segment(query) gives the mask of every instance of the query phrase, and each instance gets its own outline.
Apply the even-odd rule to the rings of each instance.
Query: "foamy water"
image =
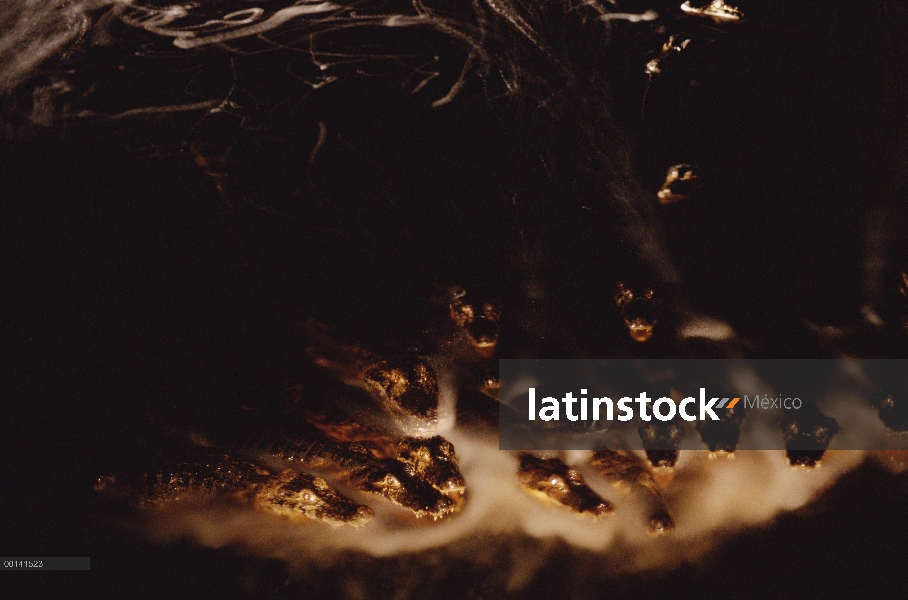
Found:
[[[647,505],[640,494],[609,484],[584,462],[586,455],[579,451],[561,455],[570,463],[578,465],[589,485],[617,507],[614,513],[596,522],[551,502],[541,501],[522,490],[517,480],[517,460],[514,453],[498,450],[496,436],[474,434],[454,429],[443,434],[454,443],[469,490],[462,511],[437,521],[421,519],[375,495],[360,493],[337,481],[332,482],[347,495],[375,509],[376,517],[362,528],[337,527],[315,522],[297,523],[246,508],[214,503],[207,506],[183,505],[148,515],[139,527],[152,539],[165,542],[188,538],[203,546],[232,547],[257,555],[281,559],[300,571],[315,565],[327,566],[341,552],[352,551],[380,557],[444,548],[456,554],[483,536],[519,535],[554,541],[559,539],[579,549],[621,557],[621,570],[668,567],[700,559],[721,541],[744,528],[769,525],[778,514],[803,507],[843,475],[861,463],[868,453],[861,451],[828,451],[818,469],[791,468],[784,451],[739,451],[730,458],[710,458],[708,451],[683,451],[671,477],[657,476],[677,529],[667,534],[653,535],[646,530]]]

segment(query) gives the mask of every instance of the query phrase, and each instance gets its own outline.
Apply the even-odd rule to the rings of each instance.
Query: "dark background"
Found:
[[[219,48],[178,54],[165,42],[121,25],[112,44],[88,46],[47,64],[5,99],[6,138],[0,146],[2,404],[3,408],[2,553],[9,556],[91,556],[92,571],[77,573],[4,573],[5,581],[72,597],[81,588],[94,597],[333,597],[357,579],[370,597],[507,597],[500,569],[447,559],[443,550],[382,560],[351,556],[331,568],[298,580],[280,563],[247,556],[241,551],[150,545],[108,525],[123,510],[95,498],[90,482],[142,437],[148,414],[163,409],[197,415],[277,395],[302,344],[289,323],[308,314],[332,323],[373,349],[396,349],[431,337],[444,315],[425,300],[441,285],[489,283],[506,299],[502,355],[573,357],[681,353],[667,328],[645,351],[628,342],[610,296],[615,277],[664,280],[664,269],[637,246],[624,206],[642,214],[680,274],[666,285],[678,311],[688,306],[727,319],[761,356],[825,356],[802,320],[861,329],[860,306],[870,299],[890,326],[856,341],[860,355],[903,356],[905,347],[892,283],[904,259],[906,10],[894,2],[740,3],[750,20],[735,30],[680,18],[676,6],[627,2],[629,13],[652,6],[664,16],[657,24],[615,24],[608,50],[590,51],[597,30],[530,11],[573,74],[559,73],[525,47],[502,42],[490,55],[509,64],[524,94],[507,98],[495,77],[473,78],[457,102],[433,111],[428,104],[455,79],[464,50],[434,34],[418,34],[415,41],[372,30],[356,41],[441,54],[442,77],[416,95],[391,70],[359,77],[347,72],[317,93],[285,76],[298,53],[229,56]],[[870,463],[849,474],[808,508],[723,543],[706,564],[616,578],[600,574],[601,557],[528,539],[488,539],[490,545],[550,553],[548,567],[516,597],[905,597],[908,506],[906,480]],[[60,116],[82,109],[105,113],[231,94],[239,109],[211,117],[178,113],[130,119],[61,119],[44,128],[34,123],[33,90],[73,67],[70,96],[57,100]],[[651,199],[670,164],[695,162],[709,184],[696,204],[657,213]],[[700,40],[664,76],[649,82],[641,73],[668,34],[681,30]],[[871,292],[861,283],[867,227],[890,232],[882,256],[886,286]],[[329,124],[330,141],[315,171],[305,169],[322,121]],[[522,291],[531,283],[550,292],[533,307]]]

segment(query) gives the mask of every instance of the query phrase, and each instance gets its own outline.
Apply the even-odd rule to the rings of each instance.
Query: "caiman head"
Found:
[[[902,390],[898,389],[887,392],[879,390],[872,395],[870,399],[870,405],[877,409],[880,418],[890,431],[897,434],[902,434],[908,432],[908,395]]]
[[[780,424],[786,444],[786,450],[791,466],[811,468],[815,467],[820,461],[832,439],[838,431],[838,422],[833,418],[822,414],[817,407],[810,408],[805,403],[804,415],[786,415]]]
[[[372,508],[357,503],[340,494],[327,483],[324,479],[288,469],[268,481],[255,495],[255,505],[268,512],[293,518],[303,517],[324,522],[334,526],[349,525],[356,527],[364,525],[374,517]]]
[[[613,512],[614,508],[611,503],[601,497],[587,485],[577,469],[567,465],[559,459],[546,459],[522,452],[519,456],[519,468],[518,475],[521,485],[530,493],[541,496],[570,508],[576,513],[590,516],[597,519]]]
[[[449,304],[451,318],[464,334],[471,344],[478,350],[489,350],[495,347],[499,338],[501,310],[497,302],[489,298],[481,298],[474,292],[468,292],[462,288],[454,288],[451,292],[451,297]]]
[[[438,435],[430,438],[419,438],[407,437],[400,441],[397,448],[397,458],[412,470],[412,476],[425,480],[437,490],[445,494],[464,492],[466,484],[465,480],[459,469],[453,445],[448,441]]]
[[[665,68],[667,63],[671,63],[675,57],[685,49],[692,42],[691,37],[685,34],[677,34],[671,36],[663,45],[660,54],[655,58],[649,61],[646,66],[646,72],[650,75],[656,75],[662,72]]]
[[[653,421],[645,423],[638,428],[638,432],[648,459],[652,466],[670,468],[674,467],[679,456],[679,446],[685,435],[684,421],[677,418],[669,422]]]
[[[699,0],[688,0],[681,5],[681,9],[685,14],[697,17],[712,19],[717,24],[733,23],[740,22],[744,16],[741,10],[736,7],[727,4],[722,0],[713,0],[709,1]]]
[[[437,377],[431,366],[419,359],[394,361],[381,361],[367,366],[363,371],[363,382],[392,412],[401,413],[414,418],[425,428],[432,427],[438,420],[438,399],[439,389]]]
[[[699,187],[699,179],[695,168],[687,164],[680,164],[672,167],[668,170],[665,181],[660,189],[656,194],[661,204],[666,205],[673,204],[688,199],[693,192]]]
[[[645,342],[651,338],[661,310],[662,299],[656,290],[648,287],[636,289],[622,282],[618,282],[616,295],[614,299],[624,322],[632,339],[638,342]]]
[[[743,402],[738,402],[731,408],[717,412],[719,417],[719,421],[709,420],[696,422],[696,428],[702,440],[712,454],[711,456],[720,455],[730,456],[735,450],[739,441],[741,428],[745,417],[745,407]],[[710,394],[727,397],[732,396],[726,389],[720,388],[718,392]]]
[[[381,495],[396,504],[412,511],[417,517],[428,516],[438,519],[455,510],[456,503],[426,482],[407,473],[407,465],[394,459],[376,460],[368,467],[360,471],[355,478],[360,489]]]

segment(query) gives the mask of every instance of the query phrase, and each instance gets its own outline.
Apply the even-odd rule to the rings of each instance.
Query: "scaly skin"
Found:
[[[412,468],[417,476],[428,482],[436,489],[446,494],[457,493],[463,494],[466,487],[466,482],[458,467],[454,447],[451,443],[440,436],[435,436],[430,438],[402,438],[397,445],[397,459]]]
[[[727,4],[721,0],[713,0],[710,2],[703,2],[702,0],[693,2],[689,1],[683,3],[681,6],[682,11],[689,15],[711,19],[718,24],[740,22],[743,18],[743,14],[741,10],[736,7]]]
[[[289,470],[275,474],[255,464],[212,449],[194,448],[187,456],[165,461],[156,469],[146,473],[136,485],[115,476],[100,477],[94,486],[97,491],[128,499],[133,505],[144,508],[156,508],[185,499],[208,499],[221,495],[230,495],[250,499],[255,507],[271,514],[317,520],[336,526],[347,525],[358,527],[368,522],[374,515],[372,510],[343,496],[327,484],[322,478]]]
[[[812,468],[819,464],[829,444],[838,431],[838,424],[834,418],[822,414],[818,408],[813,403],[804,403],[803,409],[799,411],[790,411],[783,418],[780,424],[786,444],[786,452],[792,467],[799,467]]]
[[[437,376],[431,366],[419,359],[410,358],[393,361],[379,361],[366,366],[362,372],[362,380],[367,388],[380,400],[387,410],[406,420],[414,420],[421,430],[435,429],[438,417],[438,396],[439,392]]]
[[[521,485],[530,493],[566,506],[578,514],[590,516],[595,520],[613,512],[613,506],[589,488],[576,468],[570,467],[558,459],[544,459],[528,453],[519,453],[519,468],[518,475]]]
[[[339,337],[330,327],[310,319],[299,323],[299,327],[310,343],[306,351],[317,366],[340,380],[365,389],[370,393],[373,402],[377,401],[385,412],[392,416],[407,429],[415,429],[422,432],[435,430],[438,418],[438,396],[439,392],[437,376],[432,366],[411,351],[391,358],[381,358],[371,351]],[[324,384],[316,376],[315,387]],[[301,384],[300,389],[305,389],[308,384]]]
[[[618,451],[606,449],[593,452],[591,464],[607,480],[618,486],[628,486],[645,496],[648,506],[647,524],[651,533],[666,533],[674,530],[674,521],[670,515],[664,499],[658,487],[651,470],[645,461],[629,451]]]
[[[355,443],[365,447],[378,459],[396,459],[409,467],[408,473],[426,481],[440,492],[447,494],[464,492],[465,481],[459,469],[453,445],[440,436],[424,438],[405,435],[400,420],[386,413],[376,414],[374,401],[369,394],[358,388],[337,383],[318,388],[315,392],[300,401],[292,416],[301,419],[335,441],[342,443]],[[303,400],[314,397],[326,399],[317,406],[308,406]]]
[[[685,435],[685,422],[677,417],[671,421],[665,422],[654,420],[646,422],[637,429],[649,461],[654,467],[673,468],[679,456],[678,448]]]
[[[735,450],[740,437],[741,426],[745,417],[745,407],[743,402],[739,402],[732,408],[720,412],[718,421],[709,420],[705,421],[698,421],[695,427],[711,453],[720,453],[730,456]],[[726,397],[730,395],[723,389],[718,393]]]
[[[396,436],[388,432],[365,426],[359,423],[331,421],[311,417],[307,422],[335,441],[357,444],[380,459],[395,459],[410,467],[408,473],[427,482],[433,487],[444,494],[461,493],[465,491],[466,482],[459,469],[453,445],[441,436],[423,438],[408,436]]]
[[[318,439],[311,435],[298,438],[283,434],[265,435],[251,446],[257,450],[266,452],[294,466],[328,472],[344,478],[359,490],[381,495],[396,504],[412,511],[417,517],[428,516],[438,519],[454,510],[455,503],[426,482],[416,477],[411,466],[397,460],[376,458],[364,445],[339,443],[324,437]]]
[[[617,282],[617,295],[613,298],[632,339],[637,342],[646,342],[652,337],[661,309],[662,299],[655,289],[647,287],[635,288],[623,282]]]
[[[501,309],[496,301],[482,293],[481,290],[466,290],[458,286],[449,290],[449,310],[451,319],[474,348],[481,353],[486,354],[492,351],[498,343],[500,328]]]

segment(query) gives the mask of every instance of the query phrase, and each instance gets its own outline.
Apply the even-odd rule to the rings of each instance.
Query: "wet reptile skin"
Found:
[[[177,457],[164,460],[160,465],[144,474],[139,482],[130,482],[128,478],[109,476],[98,478],[95,487],[97,491],[120,497],[141,508],[156,508],[182,500],[205,500],[220,496],[232,496],[251,501],[256,508],[272,514],[294,518],[314,519],[336,526],[344,525],[363,526],[375,515],[372,510],[345,497],[334,489],[322,478],[290,470],[274,473],[255,464],[213,449],[196,448]]]
[[[626,486],[646,497],[647,511],[647,525],[652,533],[664,533],[674,530],[674,523],[661,492],[658,487],[650,467],[644,460],[631,452],[611,450],[594,451],[591,464],[601,475],[605,479],[619,486]]]
[[[416,477],[405,463],[392,459],[376,458],[365,445],[353,443],[342,443],[314,434],[292,436],[285,433],[270,433],[240,447],[244,449],[250,448],[266,453],[283,461],[289,465],[303,469],[322,471],[344,479],[359,490],[380,495],[394,503],[411,510],[417,517],[430,516],[437,519],[453,511],[456,503],[424,480]]]
[[[577,469],[567,465],[559,459],[551,458],[543,458],[527,453],[520,453],[518,457],[520,462],[518,474],[521,485],[531,494],[556,502],[569,508],[578,514],[598,519],[611,513],[614,509],[613,505],[590,489]]]

